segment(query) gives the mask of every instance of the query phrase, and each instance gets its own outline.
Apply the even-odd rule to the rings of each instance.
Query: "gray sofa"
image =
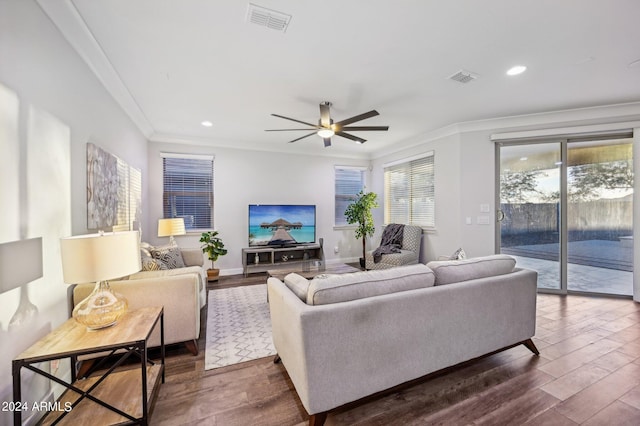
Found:
[[[523,344],[536,354],[537,350],[531,339],[535,332],[537,277],[536,271],[515,268],[515,260],[509,256],[496,255],[466,260],[433,262],[427,265],[419,264],[389,269],[330,276],[319,276],[310,281],[294,274],[287,275],[283,281],[269,277],[268,288],[274,343],[278,354],[275,361],[282,361],[310,418],[309,424],[322,424],[329,410],[437,371],[496,351]]]

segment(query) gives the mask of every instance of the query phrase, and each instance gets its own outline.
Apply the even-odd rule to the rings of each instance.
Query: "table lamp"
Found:
[[[73,284],[92,282],[96,282],[95,288],[90,295],[75,306],[72,315],[78,322],[93,330],[107,327],[115,324],[120,317],[126,312],[128,304],[125,298],[121,295],[112,291],[107,280],[123,277],[139,271],[141,267],[141,261],[138,234],[137,230],[128,232],[104,233],[76,236],[61,239],[61,251],[64,283]]]
[[[158,224],[158,237],[163,237],[170,236],[170,245],[176,245],[175,241],[174,236],[179,235],[185,235],[186,233],[185,226],[183,218],[169,218],[167,219],[159,219]]]

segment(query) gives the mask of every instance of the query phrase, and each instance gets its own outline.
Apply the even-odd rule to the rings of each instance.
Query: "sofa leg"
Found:
[[[273,360],[274,365],[275,364],[279,364],[281,361],[280,355],[276,354]]]
[[[189,341],[185,341],[184,343],[186,348],[192,355],[197,356],[199,352],[198,347],[196,340],[191,340]]]
[[[534,343],[531,339],[528,339],[522,343],[524,346],[536,355],[540,355],[540,354],[537,348]]]
[[[323,426],[325,421],[326,421],[327,415],[327,411],[319,413],[311,415],[310,414],[309,421],[309,426]]]

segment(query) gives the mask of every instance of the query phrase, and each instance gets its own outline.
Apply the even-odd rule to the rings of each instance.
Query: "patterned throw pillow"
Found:
[[[160,247],[153,247],[151,250],[152,257],[165,265],[169,269],[183,268],[185,266],[179,247],[175,246],[164,246]]]
[[[168,269],[166,265],[162,262],[149,256],[144,256],[146,257],[142,257],[142,270],[145,271],[149,271],[164,270]]]
[[[459,260],[466,259],[466,254],[463,248],[459,248],[450,258],[450,260]]]

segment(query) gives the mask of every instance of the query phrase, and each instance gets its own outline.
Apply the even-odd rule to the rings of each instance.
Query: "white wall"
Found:
[[[166,239],[157,239],[157,220],[162,217],[162,167],[161,152],[196,153],[214,155],[214,225],[230,253],[218,259],[216,266],[225,275],[240,273],[242,266],[241,248],[248,246],[248,204],[316,204],[316,239],[323,238],[327,261],[357,261],[359,246],[353,235],[353,230],[334,229],[334,165],[369,166],[369,160],[340,159],[329,157],[307,156],[274,152],[252,151],[194,145],[150,142],[149,147],[149,220],[144,229],[143,239],[153,244],[166,243]],[[199,247],[199,233],[175,238],[177,242],[182,247]],[[339,253],[334,253],[334,247],[338,247]]]
[[[374,160],[372,174],[373,183],[372,190],[378,194],[380,207],[374,214],[374,218],[376,225],[376,234],[373,239],[375,245],[379,243],[384,222],[384,164],[431,151],[434,151],[435,195],[436,199],[435,214],[435,229],[423,232],[420,261],[425,263],[442,255],[452,254],[462,243],[460,235],[461,227],[460,192],[461,188],[460,139],[458,134],[435,137],[421,136],[405,142],[413,147]]]
[[[122,111],[85,64],[68,44],[33,0],[11,1],[2,0],[0,4],[0,146],[3,163],[0,196],[3,200],[3,219],[0,223],[0,244],[35,237],[43,237],[43,277],[21,287],[0,294],[0,401],[11,400],[12,385],[10,368],[11,359],[68,318],[67,301],[67,285],[63,284],[59,248],[59,238],[73,234],[87,233],[86,221],[86,143],[91,142],[120,157],[143,172],[143,184],[146,188],[147,141]],[[23,398],[31,403],[40,401],[50,390],[48,382],[39,380],[26,373],[24,377]],[[0,411],[0,424],[11,424],[11,413]],[[69,362],[59,364],[58,375],[68,374]],[[143,207],[146,203],[146,193],[143,186]],[[29,259],[25,259],[26,267],[31,267]]]
[[[412,146],[392,153],[386,153],[373,160],[373,188],[378,194],[383,194],[383,164],[431,150],[435,150],[436,208],[436,230],[424,233],[421,261],[435,260],[438,256],[451,254],[459,247],[463,247],[470,258],[495,253],[496,206],[495,201],[495,145],[491,140],[492,134],[507,133],[535,132],[546,135],[569,130],[576,132],[583,130],[625,128],[640,119],[640,103],[625,104],[545,113],[526,116],[508,117],[482,121],[456,124],[435,132],[417,136],[398,144]],[[640,201],[636,201],[635,213],[636,233],[640,231]],[[478,223],[478,216],[489,216],[489,225]],[[376,217],[376,223],[383,223],[383,211],[381,208]],[[479,211],[481,204],[489,204],[489,213]],[[640,289],[636,272],[636,298]],[[636,155],[636,169],[640,169],[638,163],[640,155]],[[636,200],[640,200],[640,191],[636,190]],[[635,140],[637,145],[638,137],[636,128]],[[471,224],[467,224],[466,218],[471,218]]]

